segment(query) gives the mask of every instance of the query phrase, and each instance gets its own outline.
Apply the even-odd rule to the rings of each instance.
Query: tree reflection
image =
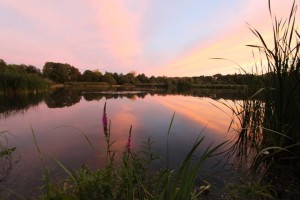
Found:
[[[69,107],[74,105],[80,102],[81,98],[81,92],[79,91],[66,90],[62,88],[56,90],[55,91],[45,98],[45,102],[49,108],[56,108]]]
[[[0,119],[2,118],[6,118],[17,114],[21,114],[26,112],[30,108],[38,106],[42,101],[44,97],[45,93],[34,93],[36,94],[26,95],[22,95],[4,96],[0,96]]]
[[[98,101],[102,99],[102,98],[109,99],[127,98],[133,100],[142,99],[148,94],[147,92],[131,91],[106,91],[104,92],[84,92],[82,93],[83,97],[86,101],[91,101],[96,100]]]
[[[223,89],[224,90],[215,89],[217,90],[205,89],[186,90],[180,91],[175,89],[163,90],[157,90],[135,91],[134,90],[124,91],[115,89],[110,91],[107,90],[103,91],[93,91],[71,90],[67,90],[63,88],[60,88],[53,91],[45,93],[39,93],[28,95],[18,95],[6,97],[0,95],[0,119],[9,117],[16,114],[23,114],[29,109],[33,107],[37,106],[44,100],[48,108],[56,108],[69,107],[74,105],[80,102],[82,98],[87,101],[99,101],[104,98],[107,99],[119,99],[126,98],[134,101],[136,100],[145,98],[145,96],[149,95],[153,96],[154,95],[164,96],[169,95],[179,95],[201,97],[208,97],[216,100],[220,99],[241,100],[246,99],[247,96],[245,91],[241,90]]]

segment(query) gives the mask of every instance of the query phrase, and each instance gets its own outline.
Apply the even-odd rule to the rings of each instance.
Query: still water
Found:
[[[234,133],[228,131],[231,112],[218,102],[232,103],[232,101],[242,98],[240,94],[226,91],[193,91],[183,94],[177,93],[129,91],[117,92],[100,92],[68,91],[60,90],[50,94],[27,97],[22,99],[15,97],[8,99],[0,99],[0,131],[6,131],[7,141],[2,140],[6,145],[17,148],[10,159],[11,169],[7,170],[8,177],[0,184],[27,198],[39,192],[36,188],[42,184],[42,166],[33,139],[32,131],[34,131],[37,142],[45,159],[46,166],[51,169],[53,177],[66,177],[64,173],[56,163],[56,158],[69,168],[78,168],[85,164],[94,169],[104,166],[106,157],[106,145],[102,122],[103,109],[106,101],[107,107],[107,116],[111,123],[111,139],[115,141],[112,148],[120,156],[126,149],[129,130],[132,124],[131,145],[135,152],[141,150],[142,143],[149,138],[154,142],[154,150],[164,157],[166,152],[167,133],[172,116],[175,111],[175,117],[171,129],[169,140],[170,164],[173,168],[178,167],[198,136],[205,136],[205,140],[198,153],[212,143],[218,144],[226,140],[232,140]],[[204,178],[209,179],[209,175],[229,170],[229,165],[220,165],[212,168],[221,158],[215,157],[206,162],[202,170]],[[160,162],[154,163],[153,168],[158,170],[165,165],[163,158]],[[224,182],[221,174],[221,178],[211,180],[220,183]],[[91,144],[84,137],[87,136]]]

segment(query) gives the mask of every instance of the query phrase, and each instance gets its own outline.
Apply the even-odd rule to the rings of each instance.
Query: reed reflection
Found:
[[[3,118],[7,118],[15,115],[20,114],[27,112],[30,108],[35,107],[36,107],[42,102],[45,95],[44,93],[35,93],[37,94],[25,95],[21,95],[5,96],[1,96],[0,94],[0,119]]]

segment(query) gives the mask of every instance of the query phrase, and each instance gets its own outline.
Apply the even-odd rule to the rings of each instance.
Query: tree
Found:
[[[122,85],[125,84],[129,84],[129,81],[127,76],[122,74],[122,73],[119,75],[118,84]]]
[[[69,81],[78,81],[81,75],[78,69],[68,64],[56,63],[50,62],[46,62],[43,68],[43,75],[51,80],[56,82],[59,83],[63,83]]]
[[[69,68],[68,69],[69,77],[69,81],[73,81],[77,82],[75,81],[80,81],[81,79],[81,75],[80,71],[76,68],[72,66]]]
[[[53,81],[59,83],[63,83],[69,79],[69,75],[67,67],[63,64],[60,63],[46,62],[43,68],[43,75],[47,78],[48,78]]]
[[[25,67],[27,68],[25,69],[27,73],[31,74],[35,74],[42,75],[41,70],[34,66],[30,65]]]
[[[135,74],[132,72],[130,72],[125,75],[127,79],[129,84],[135,84]]]
[[[144,75],[146,74],[139,74],[139,75],[135,77],[136,82],[143,83],[149,83],[149,78]]]
[[[5,69],[6,69],[7,65],[5,61],[1,59],[0,60],[0,67],[1,71]]]
[[[106,75],[102,76],[101,80],[104,82],[111,84],[116,84],[117,83],[115,79],[113,78],[114,77],[109,74],[104,74]]]
[[[85,70],[82,76],[82,81],[88,82],[92,82],[94,79],[94,75],[92,71],[90,70]]]

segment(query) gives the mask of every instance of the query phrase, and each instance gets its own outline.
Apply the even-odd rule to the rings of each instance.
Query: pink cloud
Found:
[[[269,13],[267,1],[263,3],[260,1],[250,1],[243,5],[238,17],[221,32],[207,41],[198,44],[173,60],[160,66],[160,75],[165,74],[171,76],[187,76],[208,75],[212,75],[217,73],[221,73],[225,74],[230,73],[238,73],[242,71],[239,65],[249,72],[249,71],[253,70],[254,63],[252,55],[252,48],[244,46],[250,44],[260,44],[258,40],[248,28],[246,22],[259,31],[267,42],[272,48],[272,21]],[[281,17],[288,16],[292,4],[283,4],[282,1],[272,1],[272,5],[273,15]],[[215,57],[227,59],[225,60],[213,60],[209,58],[215,58]],[[255,61],[260,61],[258,56]]]
[[[89,3],[97,22],[97,27],[98,33],[100,38],[103,43],[101,45],[105,51],[109,53],[114,64],[124,68],[129,67],[133,65],[136,58],[139,54],[142,47],[142,43],[139,36],[140,32],[140,13],[137,14],[130,11],[126,6],[126,1],[119,1],[113,0],[111,1],[90,1]]]
[[[17,63],[18,61],[27,64],[33,64],[42,67],[45,61],[66,62],[83,69],[81,70],[99,68],[104,71],[109,71],[126,72],[130,71],[138,58],[143,45],[140,38],[140,20],[147,3],[141,2],[137,4],[136,8],[130,8],[130,1],[98,1],[94,0],[88,1],[56,2],[38,2],[35,0],[30,0],[25,4],[19,4],[19,2],[13,0],[2,4],[24,19],[25,25],[18,30],[3,30],[0,34],[3,41],[1,43],[8,47],[2,50],[0,49],[3,58],[9,62]]]

